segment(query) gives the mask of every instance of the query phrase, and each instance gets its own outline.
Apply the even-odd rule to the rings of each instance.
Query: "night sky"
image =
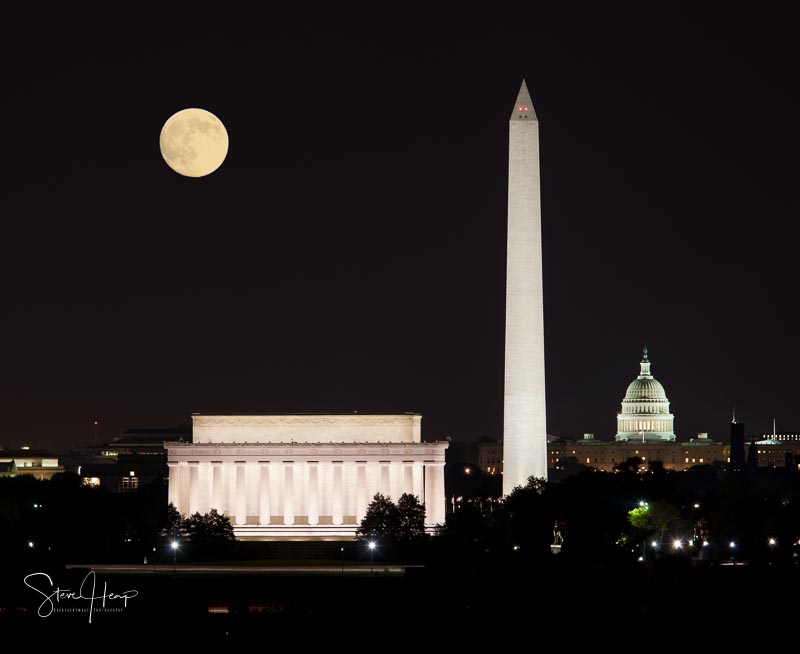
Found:
[[[63,447],[86,443],[93,436],[107,440],[126,428],[186,425],[192,412],[422,412],[424,439],[501,437],[502,417],[508,118],[524,75],[540,121],[548,423],[548,433],[574,437],[587,430],[612,439],[617,409],[646,345],[672,405],[679,440],[703,431],[726,439],[733,404],[749,431],[800,429],[797,227],[800,135],[796,20],[755,3],[727,3],[712,11],[678,3],[608,8],[605,3],[520,3],[501,13],[403,13],[400,5],[372,5],[371,14],[303,5],[296,15],[241,3],[186,4],[20,9],[2,18],[2,194],[0,443]],[[185,107],[203,107],[222,119],[231,138],[223,167],[204,179],[181,178],[164,164],[157,139],[165,119]]]

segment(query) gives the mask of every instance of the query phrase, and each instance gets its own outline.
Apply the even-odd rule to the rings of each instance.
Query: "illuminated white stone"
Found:
[[[444,465],[447,442],[425,443],[420,440],[420,415],[318,415],[314,416],[194,416],[194,443],[166,443],[170,475],[169,498],[183,516],[193,509],[214,508],[230,517],[237,538],[248,539],[304,538],[315,539],[353,537],[371,499],[378,492],[390,492],[396,501],[403,492],[416,495],[426,508],[426,527],[445,522]],[[284,441],[288,428],[296,438]],[[333,442],[331,432],[341,439]],[[383,440],[388,434],[395,440]]]
[[[357,442],[361,443],[394,442],[421,442],[421,416],[417,414],[383,415],[349,414],[247,415],[242,416],[228,415],[194,415],[193,416],[193,443],[213,443],[275,442],[294,443]]]
[[[517,486],[524,486],[530,476],[547,478],[547,464],[545,380],[541,228],[538,121],[527,88],[523,80],[509,124],[509,163],[505,354],[503,492],[506,496]]]
[[[647,348],[645,346],[640,367],[640,374],[628,387],[621,409],[617,416],[617,428],[616,441],[635,441],[643,443],[658,442],[671,442],[676,440],[674,429],[674,415],[670,413],[670,404],[663,387],[651,374]]]

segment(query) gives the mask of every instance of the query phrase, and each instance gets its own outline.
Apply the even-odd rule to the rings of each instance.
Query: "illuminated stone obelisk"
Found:
[[[509,124],[508,215],[506,299],[503,482],[503,492],[506,496],[517,486],[524,486],[530,476],[547,478],[547,466],[542,264],[538,122],[526,84],[523,80]]]

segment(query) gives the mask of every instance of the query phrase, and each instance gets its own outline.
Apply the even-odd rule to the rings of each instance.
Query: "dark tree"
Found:
[[[214,545],[234,541],[234,532],[228,516],[218,513],[216,509],[212,509],[209,513],[203,515],[196,513],[187,518],[183,523],[183,528],[187,538],[191,543],[199,545]]]
[[[654,534],[659,545],[663,542],[666,534],[678,526],[680,517],[680,513],[677,507],[668,502],[656,500],[646,505],[635,508],[628,513],[628,519],[631,525],[645,535]]]
[[[630,475],[634,475],[638,474],[640,466],[642,463],[641,457],[635,456],[631,457],[628,457],[624,462],[614,465],[614,471],[625,473]]]
[[[425,507],[419,501],[415,495],[404,493],[400,497],[397,503],[397,510],[399,521],[399,528],[397,536],[404,541],[410,541],[419,539],[425,536]]]
[[[171,503],[169,503],[162,517],[161,523],[160,536],[167,539],[178,539],[184,535],[184,522],[176,507]]]
[[[470,545],[482,542],[487,528],[487,522],[477,504],[470,503],[462,505],[455,512],[447,514],[445,523],[436,527],[436,537],[455,544],[469,543]]]
[[[366,513],[356,533],[358,537],[365,540],[378,539],[389,541],[395,540],[400,530],[400,515],[397,507],[390,498],[378,493],[374,497],[372,502],[368,505]]]
[[[547,501],[546,493],[548,489],[548,483],[544,479],[531,476],[524,487],[516,487],[505,500],[502,511],[504,527],[511,545],[524,547],[526,552],[549,553],[549,546],[552,535],[553,516]]]

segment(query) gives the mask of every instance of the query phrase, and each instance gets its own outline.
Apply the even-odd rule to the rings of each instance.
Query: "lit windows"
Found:
[[[139,483],[139,479],[135,476],[125,476],[127,477],[122,477],[120,485],[120,492],[129,492],[138,490]]]

